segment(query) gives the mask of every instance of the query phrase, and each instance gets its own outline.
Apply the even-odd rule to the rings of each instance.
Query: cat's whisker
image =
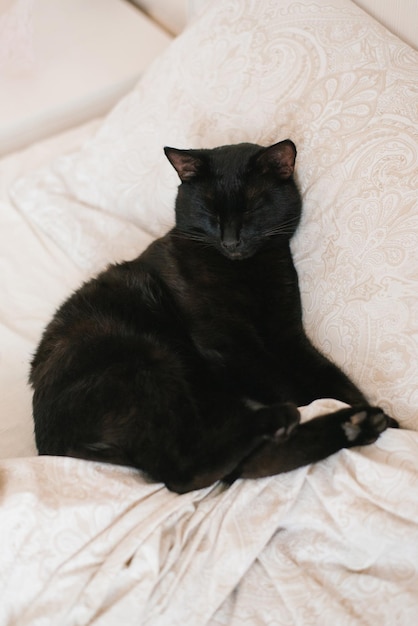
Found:
[[[299,220],[297,219],[291,219],[283,222],[279,225],[270,229],[263,231],[262,236],[269,237],[277,235],[292,235],[297,227]]]
[[[278,235],[283,235],[290,236],[294,233],[294,229],[292,228],[284,229],[286,228],[282,228],[278,229],[271,229],[273,230],[263,232],[263,236],[259,238],[262,240],[265,237],[270,237]]]
[[[197,233],[192,233],[185,231],[179,231],[177,230],[173,232],[173,237],[190,241],[194,241],[203,243],[207,244],[207,237],[204,236]]]

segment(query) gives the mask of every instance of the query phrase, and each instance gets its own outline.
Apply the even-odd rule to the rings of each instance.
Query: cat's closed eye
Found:
[[[264,208],[266,204],[264,200],[261,198],[257,198],[257,199],[247,202],[244,209],[243,213],[248,216],[256,213],[260,211]]]

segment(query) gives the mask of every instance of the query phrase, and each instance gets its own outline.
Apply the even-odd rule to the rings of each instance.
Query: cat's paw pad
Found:
[[[284,441],[289,438],[300,423],[300,413],[295,404],[288,403],[277,405],[276,411],[277,410],[281,421],[279,426],[272,436],[275,441]],[[273,410],[276,407],[272,407]]]
[[[344,421],[342,422],[341,426],[346,437],[348,446],[365,445],[372,443],[377,440],[380,434],[389,427],[397,427],[397,422],[388,416],[379,407],[365,407],[357,410]]]

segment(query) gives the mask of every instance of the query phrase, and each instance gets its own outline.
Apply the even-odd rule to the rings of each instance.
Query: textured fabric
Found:
[[[155,237],[171,226],[177,177],[162,153],[163,144],[178,147],[210,147],[232,142],[251,141],[266,145],[290,136],[298,146],[297,174],[304,197],[304,220],[292,246],[300,276],[306,327],[314,342],[345,369],[375,403],[379,403],[407,427],[418,429],[418,201],[418,55],[348,0],[262,1],[235,0],[208,3],[208,10],[159,58],[136,88],[111,114],[96,137],[79,153],[55,163],[54,168],[22,183],[13,190],[16,204],[87,271],[115,258],[135,255],[139,239],[133,223]]]
[[[15,180],[30,173],[47,164],[59,156],[77,150],[96,131],[101,120],[95,120],[86,125],[53,137],[0,160],[0,394],[0,458],[28,456],[36,454],[33,432],[33,422],[31,414],[31,391],[27,383],[29,364],[43,329],[57,307],[68,294],[80,284],[86,275],[67,253],[56,244],[51,236],[38,227],[31,219],[17,210],[10,201],[9,190]]]
[[[48,0],[0,0],[0,155],[5,155],[106,113],[132,88],[145,68],[165,49],[172,39],[162,28],[128,3],[120,0],[89,0],[87,9],[85,0],[59,0],[59,3]]]
[[[36,458],[0,462],[2,501],[0,516],[3,542],[0,554],[0,626],[40,626],[54,624],[65,626],[221,626],[263,625],[344,626],[410,626],[415,623],[418,609],[418,501],[416,497],[418,441],[416,433],[402,431],[385,433],[375,446],[340,453],[319,464],[276,477],[253,481],[238,481],[230,488],[214,487],[179,496],[156,484],[148,484],[136,471],[66,458]],[[305,419],[324,409],[324,403],[316,403],[305,410]]]

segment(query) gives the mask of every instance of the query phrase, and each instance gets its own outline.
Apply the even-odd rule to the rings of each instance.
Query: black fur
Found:
[[[316,461],[346,446],[370,443],[392,422],[378,409],[369,406],[364,396],[347,377],[314,348],[304,333],[297,275],[288,244],[300,221],[301,199],[293,178],[296,149],[289,139],[267,148],[252,144],[231,145],[209,150],[164,149],[181,180],[176,203],[176,227],[156,241],[134,261],[114,265],[84,285],[62,305],[47,328],[33,360],[30,379],[34,389],[33,406],[36,440],[40,454],[65,455],[135,466],[178,493],[203,487],[217,480],[270,475]],[[297,407],[322,397],[338,398],[354,406],[300,425]]]

